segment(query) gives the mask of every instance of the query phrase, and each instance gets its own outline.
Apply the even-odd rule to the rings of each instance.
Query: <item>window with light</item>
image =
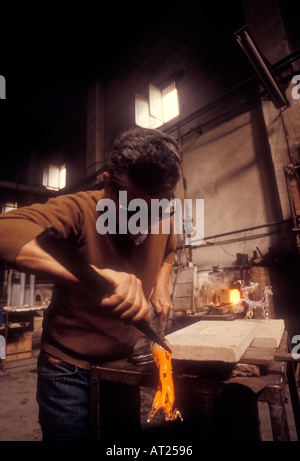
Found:
[[[152,84],[149,84],[149,97],[148,99],[138,94],[135,95],[135,121],[137,125],[146,128],[157,128],[176,117],[179,115],[179,108],[178,93],[175,82],[174,82],[162,90]]]
[[[58,190],[63,189],[66,185],[66,168],[65,164],[64,164],[59,167],[60,166],[50,164],[48,168],[44,169],[43,176],[43,187],[44,185],[47,189],[54,190]]]

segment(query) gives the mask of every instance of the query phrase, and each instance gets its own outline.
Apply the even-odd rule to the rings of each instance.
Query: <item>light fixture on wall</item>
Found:
[[[271,66],[263,55],[246,25],[234,34],[243,51],[244,51],[259,77],[265,89],[269,95],[276,108],[280,109],[289,105],[289,103],[281,88],[276,80],[274,73]]]

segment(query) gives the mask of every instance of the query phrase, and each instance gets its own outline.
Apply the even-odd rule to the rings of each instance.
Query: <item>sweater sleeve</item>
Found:
[[[33,239],[47,227],[52,225],[66,238],[79,233],[83,217],[83,210],[86,203],[85,193],[79,193],[77,194],[67,195],[51,199],[45,204],[35,204],[5,213],[0,216],[0,260],[9,264],[13,264],[21,248],[27,243]]]

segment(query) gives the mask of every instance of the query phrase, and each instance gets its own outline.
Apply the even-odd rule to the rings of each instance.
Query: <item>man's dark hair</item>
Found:
[[[151,195],[167,193],[173,191],[180,177],[180,156],[177,142],[168,135],[158,130],[141,128],[131,128],[121,133],[113,143],[109,170],[111,181],[116,184],[122,185],[123,180],[126,173],[135,184]]]

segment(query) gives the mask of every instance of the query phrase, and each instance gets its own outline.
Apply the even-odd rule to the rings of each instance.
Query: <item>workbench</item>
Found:
[[[7,306],[3,308],[4,314],[4,323],[0,328],[0,332],[4,337],[6,346],[7,346],[10,333],[12,334],[15,333],[21,334],[25,332],[34,332],[34,317],[40,312],[44,313],[48,306],[27,306],[17,307]],[[0,365],[3,371],[5,367],[5,360],[0,360]],[[23,355],[24,354],[31,352],[31,349],[27,351],[23,351]]]
[[[189,423],[195,435],[205,428],[207,438],[213,439],[215,429],[218,425],[217,416],[224,407],[218,405],[218,399],[231,388],[233,397],[238,389],[247,390],[249,396],[255,400],[256,407],[258,401],[267,402],[269,409],[274,441],[286,441],[290,440],[288,423],[285,406],[285,387],[288,383],[292,402],[294,416],[298,439],[300,439],[300,409],[294,370],[294,363],[289,358],[287,346],[288,339],[285,331],[278,349],[248,348],[240,360],[240,364],[248,364],[258,367],[260,371],[259,376],[233,376],[232,370],[237,365],[222,363],[195,363],[173,360],[173,376],[176,398],[175,405],[182,413],[188,427]],[[101,434],[99,434],[99,415],[101,411],[99,404],[99,391],[103,382],[121,383],[137,387],[149,387],[156,390],[158,385],[158,371],[154,363],[138,366],[129,362],[127,359],[92,366],[91,373],[90,416],[92,440],[101,440]],[[283,353],[286,359],[280,362]],[[172,423],[166,423],[171,428]],[[180,432],[180,425],[178,430],[177,437]],[[188,399],[190,404],[186,405]]]

